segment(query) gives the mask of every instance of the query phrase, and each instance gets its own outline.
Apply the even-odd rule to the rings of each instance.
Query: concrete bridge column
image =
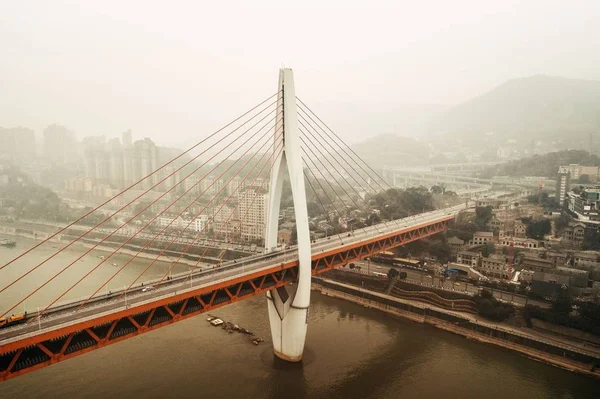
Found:
[[[308,310],[310,302],[311,270],[311,251],[305,187],[298,126],[295,90],[292,69],[280,69],[278,104],[283,106],[283,113],[278,117],[275,134],[275,148],[279,145],[283,144],[283,151],[275,158],[270,180],[270,189],[265,242],[266,252],[274,250],[277,246],[278,220],[284,175],[287,169],[290,180],[295,211],[299,268],[298,282],[267,292],[269,317],[275,356],[294,363],[302,359],[308,320]],[[283,131],[276,130],[283,125]]]

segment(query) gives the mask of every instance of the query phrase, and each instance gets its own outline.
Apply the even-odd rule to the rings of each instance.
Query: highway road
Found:
[[[295,246],[284,249],[278,248],[266,254],[252,256],[234,261],[230,261],[215,269],[194,271],[173,275],[171,280],[164,281],[152,291],[142,292],[143,288],[155,284],[157,281],[145,281],[144,287],[140,285],[129,290],[125,295],[120,295],[125,290],[115,291],[108,295],[100,294],[80,308],[85,299],[73,301],[53,307],[40,317],[35,313],[29,315],[30,322],[0,330],[0,345],[26,337],[53,330],[74,323],[96,318],[135,306],[153,302],[185,292],[212,285],[245,275],[272,268],[277,265],[296,259]],[[445,217],[454,216],[460,211],[465,209],[465,204],[456,206],[355,230],[351,233],[345,233],[324,238],[312,243],[311,248],[313,254],[364,241],[393,232],[397,232],[404,228],[438,220]]]

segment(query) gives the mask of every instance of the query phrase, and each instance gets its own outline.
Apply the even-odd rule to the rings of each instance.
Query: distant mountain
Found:
[[[560,165],[578,164],[590,166],[600,166],[600,158],[585,151],[579,150],[566,151],[554,152],[542,155],[537,155],[486,168],[480,175],[485,178],[490,178],[494,176],[542,176],[555,179]]]
[[[387,134],[375,136],[350,146],[356,153],[372,167],[381,168],[385,167],[388,168],[402,165],[409,166],[420,166],[429,164],[429,150],[426,144],[416,139]]]
[[[530,141],[534,139],[565,141],[568,137],[571,146],[566,148],[580,148],[582,142],[587,145],[590,133],[600,137],[600,81],[580,80],[538,75],[530,77],[510,80],[489,92],[443,112],[430,126],[431,133],[449,133],[458,138],[465,139],[479,137],[483,134],[500,138],[514,138],[520,141]]]

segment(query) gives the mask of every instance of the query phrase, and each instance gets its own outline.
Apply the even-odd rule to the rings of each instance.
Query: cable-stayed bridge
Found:
[[[375,198],[391,188],[304,103],[296,97],[292,71],[284,68],[280,73],[278,91],[233,121],[124,189],[118,194],[0,267],[0,370],[0,381],[5,380],[258,294],[266,293],[275,355],[290,361],[301,361],[307,325],[311,276],[443,231],[465,205],[418,214],[418,210],[406,208],[407,217],[386,217],[385,210],[374,209]],[[294,205],[296,245],[281,244],[278,234],[282,198]],[[243,258],[229,260],[227,251],[239,242],[255,242],[264,241],[265,253]],[[312,235],[309,220],[307,197],[317,207],[323,223],[333,228],[332,234],[319,238]],[[106,291],[108,285],[127,272],[132,262],[144,258],[144,266],[123,289]],[[58,238],[74,226],[79,235],[63,243],[40,261],[27,261]],[[128,249],[129,259],[100,283],[95,278],[115,254],[121,253]],[[70,261],[48,270],[54,258],[82,241],[88,247]],[[17,311],[36,297],[43,297],[46,305],[22,315]],[[157,279],[148,277],[153,267],[168,256],[169,266]],[[81,231],[79,226],[101,211],[101,220]],[[90,262],[91,251],[108,248],[107,254]],[[188,272],[174,274],[172,269],[184,262],[190,267]],[[89,292],[84,298],[73,298],[73,291],[83,287]],[[23,292],[18,301],[7,302],[7,293]],[[18,264],[19,270],[6,277]]]

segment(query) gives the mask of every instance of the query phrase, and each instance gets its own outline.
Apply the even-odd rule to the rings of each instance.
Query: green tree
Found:
[[[436,194],[443,194],[445,190],[445,188],[439,185],[435,185],[431,187],[431,193]]]
[[[437,240],[431,242],[428,249],[430,254],[436,257],[439,261],[443,263],[447,263],[450,258],[451,254],[451,250],[446,240]]]
[[[563,289],[559,291],[558,298],[553,302],[551,306],[551,310],[555,313],[562,314],[569,314],[572,309],[572,299],[567,290],[568,289]]]
[[[554,221],[554,226],[557,234],[558,233],[559,234],[568,226],[572,219],[571,218],[567,213],[561,213],[561,215],[555,218]]]
[[[476,215],[475,222],[477,226],[480,230],[486,229],[487,228],[487,224],[492,217],[493,213],[493,211],[492,207],[488,206],[489,207],[476,207]]]
[[[483,254],[481,255],[486,258],[495,253],[495,246],[493,243],[489,242],[487,242],[483,250]]]
[[[590,229],[586,229],[584,237],[583,246],[583,250],[600,250],[600,234],[597,229],[592,228]]]
[[[586,174],[583,174],[579,177],[578,182],[580,184],[589,184],[590,182],[590,176]]]
[[[515,308],[511,305],[503,303],[494,298],[491,292],[487,290],[484,290],[478,295],[472,298],[475,303],[477,311],[481,316],[494,321],[503,321],[507,319],[515,313]]]
[[[551,223],[549,219],[543,218],[544,219],[532,220],[527,223],[527,228],[526,232],[528,237],[536,239],[543,239],[543,237],[551,232]]]

